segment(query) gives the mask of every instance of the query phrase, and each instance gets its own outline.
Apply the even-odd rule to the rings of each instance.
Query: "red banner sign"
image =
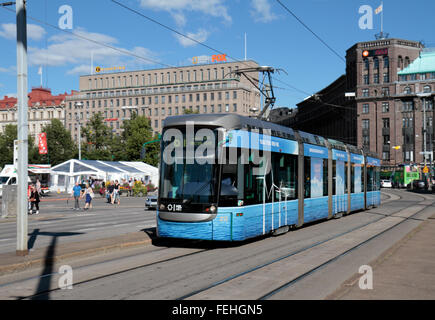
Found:
[[[46,154],[48,153],[47,144],[47,140],[46,133],[42,133],[38,135],[38,137],[39,143],[38,141],[39,149],[39,154]]]

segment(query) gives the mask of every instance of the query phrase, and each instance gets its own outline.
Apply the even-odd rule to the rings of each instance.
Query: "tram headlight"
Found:
[[[160,204],[159,208],[160,210],[164,210],[165,209],[165,205],[164,204]]]
[[[209,210],[211,213],[215,213],[216,212],[216,208],[213,204],[209,209]]]

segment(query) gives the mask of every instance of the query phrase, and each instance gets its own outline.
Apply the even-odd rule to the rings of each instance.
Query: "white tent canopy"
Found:
[[[152,182],[156,186],[158,182],[158,168],[152,166],[141,162],[125,162],[93,160],[82,160],[72,159],[51,168],[51,184],[50,189],[51,191],[70,192],[75,183],[87,178],[100,179],[106,181],[113,180],[117,180],[121,182],[124,179],[129,180],[130,178],[140,180],[142,179],[146,183]]]

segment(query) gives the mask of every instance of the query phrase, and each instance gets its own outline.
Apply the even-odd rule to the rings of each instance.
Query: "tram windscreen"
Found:
[[[163,140],[161,166],[160,199],[182,200],[186,203],[194,203],[207,204],[216,203],[217,177],[217,167],[215,159],[215,136],[212,130],[208,129],[201,131],[198,129],[194,131],[194,138],[190,137],[184,129],[167,129],[163,134]]]

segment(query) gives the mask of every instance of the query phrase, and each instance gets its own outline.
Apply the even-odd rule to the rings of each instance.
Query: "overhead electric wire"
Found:
[[[69,31],[65,29],[62,29],[57,26],[33,17],[28,15],[27,16],[28,19],[43,25],[50,27],[68,34],[82,39],[111,49],[119,52],[123,54],[131,56],[145,61],[149,63],[157,64],[165,67],[172,68],[177,68],[179,67],[173,66],[138,55],[130,51],[123,49],[118,48],[108,44],[94,40],[79,34]],[[15,10],[10,9],[5,7],[1,7],[4,9],[15,13]]]
[[[116,0],[109,0],[112,2],[124,8],[129,11],[138,15],[164,28],[194,42],[211,50],[220,54],[224,54],[230,58],[235,62],[241,63],[245,65],[249,65],[243,60],[239,60],[221,51],[195,39],[160,22],[124,4],[123,4]],[[279,79],[274,78],[272,79],[283,84],[294,90],[298,91],[305,94],[313,95],[307,92],[290,85]]]
[[[298,17],[286,6],[279,0],[276,1],[290,14],[301,24],[310,32],[320,41],[331,51],[344,62],[346,62],[347,61],[330,46],[319,36],[309,27]]]

